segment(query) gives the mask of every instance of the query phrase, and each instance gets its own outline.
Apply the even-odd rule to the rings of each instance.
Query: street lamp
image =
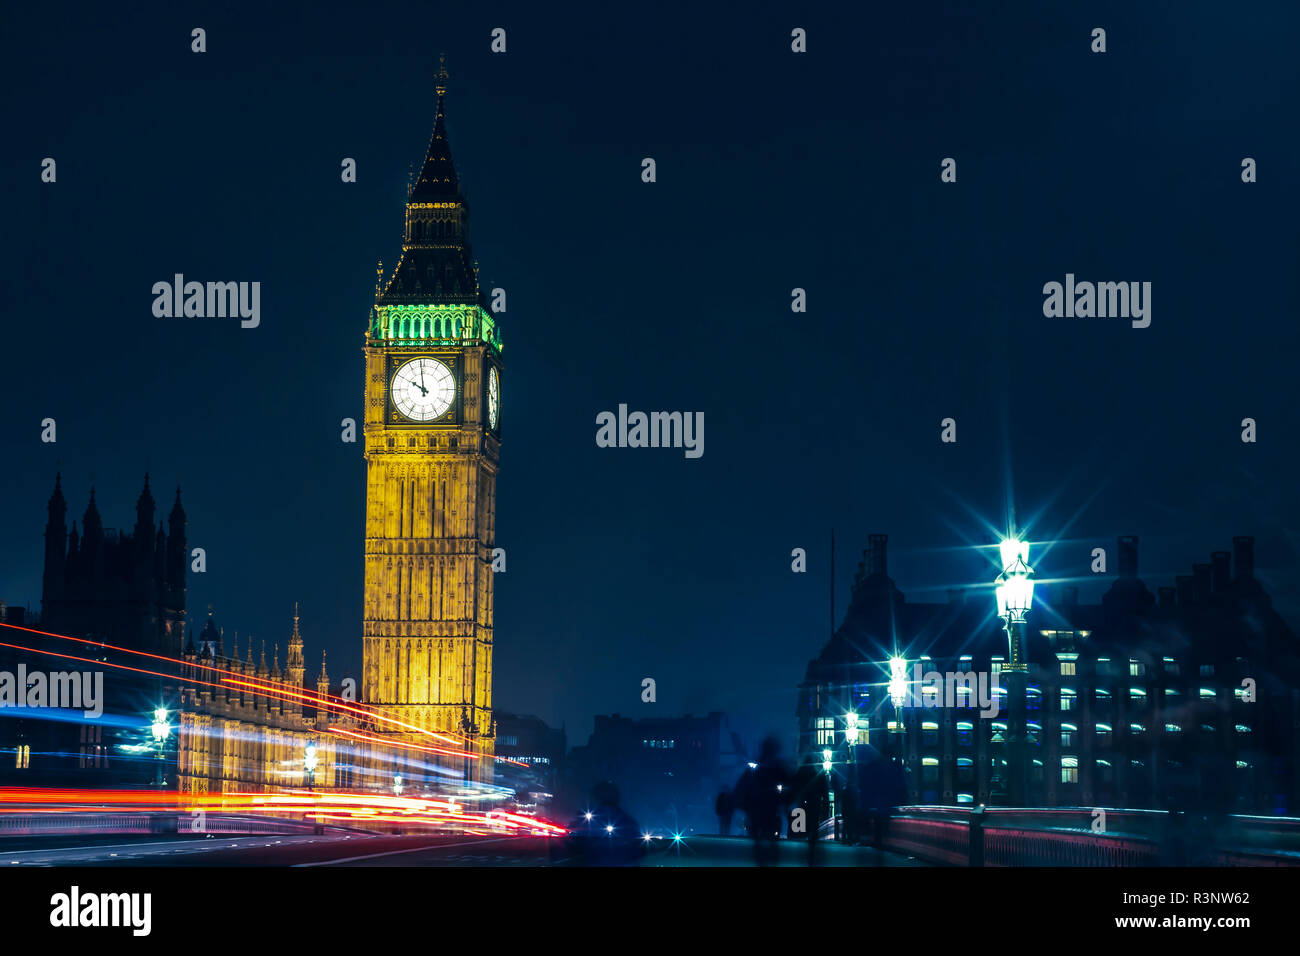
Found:
[[[171,730],[167,708],[160,707],[155,709],[151,729],[157,750],[156,779],[156,785],[161,788],[163,784],[163,768],[165,744]]]
[[[314,783],[314,775],[317,765],[317,749],[315,741],[309,741],[305,749],[304,756],[304,772],[307,786],[310,790]]]
[[[888,692],[895,711],[901,711],[907,700],[908,690],[906,675],[907,662],[903,657],[895,656],[889,660],[890,674],[890,680],[888,686]]]
[[[1007,798],[1011,805],[1024,806],[1027,794],[1028,759],[1026,725],[1027,662],[1025,633],[1026,617],[1032,605],[1035,573],[1028,563],[1029,543],[1013,535],[1000,543],[1002,570],[994,583],[998,612],[1008,636],[1009,662],[1001,669],[1007,680],[1007,698],[1010,708],[1007,725]]]

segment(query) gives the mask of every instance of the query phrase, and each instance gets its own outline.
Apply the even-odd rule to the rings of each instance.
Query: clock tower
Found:
[[[462,772],[464,779],[491,782],[494,751],[492,688],[495,498],[500,448],[501,334],[480,290],[468,236],[469,211],[451,156],[444,119],[445,67],[438,74],[436,122],[419,177],[409,189],[400,262],[385,282],[382,273],[365,340],[365,411],[366,509],[364,550],[363,699],[389,717],[443,736],[443,741],[412,731],[410,742],[440,748],[426,760]]]

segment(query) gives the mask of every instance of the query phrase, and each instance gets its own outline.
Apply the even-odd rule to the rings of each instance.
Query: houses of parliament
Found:
[[[408,188],[400,259],[387,276],[382,266],[364,337],[364,457],[366,461],[361,699],[349,687],[331,686],[324,659],[312,680],[297,604],[281,650],[232,634],[229,642],[211,607],[200,625],[186,605],[186,516],[179,493],[161,524],[147,475],[131,532],[105,530],[93,489],[80,523],[68,524],[62,479],[56,476],[48,506],[41,615],[34,620],[21,608],[0,608],[4,634],[0,670],[104,667],[108,701],[103,722],[50,721],[30,712],[0,722],[0,781],[50,786],[149,786],[160,782],[183,793],[244,792],[303,786],[375,789],[452,782],[469,786],[492,783],[495,736],[492,694],[495,494],[501,444],[502,334],[482,292],[469,241],[469,209],[452,158],[445,126],[446,70],[439,69],[433,133],[419,173]],[[150,744],[150,722],[161,705],[174,731],[160,756]]]

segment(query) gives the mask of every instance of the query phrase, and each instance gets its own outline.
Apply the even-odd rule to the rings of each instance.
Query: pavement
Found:
[[[456,835],[388,835],[355,833],[347,834],[215,837],[211,836],[123,836],[115,839],[68,836],[0,842],[0,868],[76,866],[228,866],[311,867],[330,866],[435,867],[536,867],[576,865],[567,857],[564,839],[517,836],[500,837]],[[754,867],[753,846],[741,837],[691,836],[679,842],[653,840],[646,854],[635,863],[642,867]],[[830,867],[927,866],[914,858],[869,848],[820,843],[817,864]],[[775,866],[807,867],[809,849],[804,841],[781,840],[776,845]]]

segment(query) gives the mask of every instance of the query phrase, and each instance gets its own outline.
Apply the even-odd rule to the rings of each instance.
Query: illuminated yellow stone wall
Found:
[[[468,777],[490,782],[494,750],[492,707],[493,582],[492,555],[495,539],[495,493],[500,441],[484,427],[483,378],[488,361],[501,367],[494,349],[467,335],[463,347],[420,348],[368,336],[366,354],[365,458],[367,463],[363,624],[363,700],[394,719],[468,740],[467,749],[480,755]],[[387,396],[393,372],[399,364],[422,355],[436,358],[452,371],[458,394],[451,414],[433,425],[420,425],[404,420]],[[466,773],[463,759],[441,756],[429,759]],[[432,743],[417,735],[412,742]]]
[[[313,720],[291,710],[281,711],[279,707],[254,706],[251,698],[246,702],[222,699],[188,689],[179,719],[177,753],[180,793],[267,792],[307,787],[304,763],[308,742],[315,742],[318,760],[311,784],[314,789],[335,788],[336,745],[329,733],[318,733]]]

